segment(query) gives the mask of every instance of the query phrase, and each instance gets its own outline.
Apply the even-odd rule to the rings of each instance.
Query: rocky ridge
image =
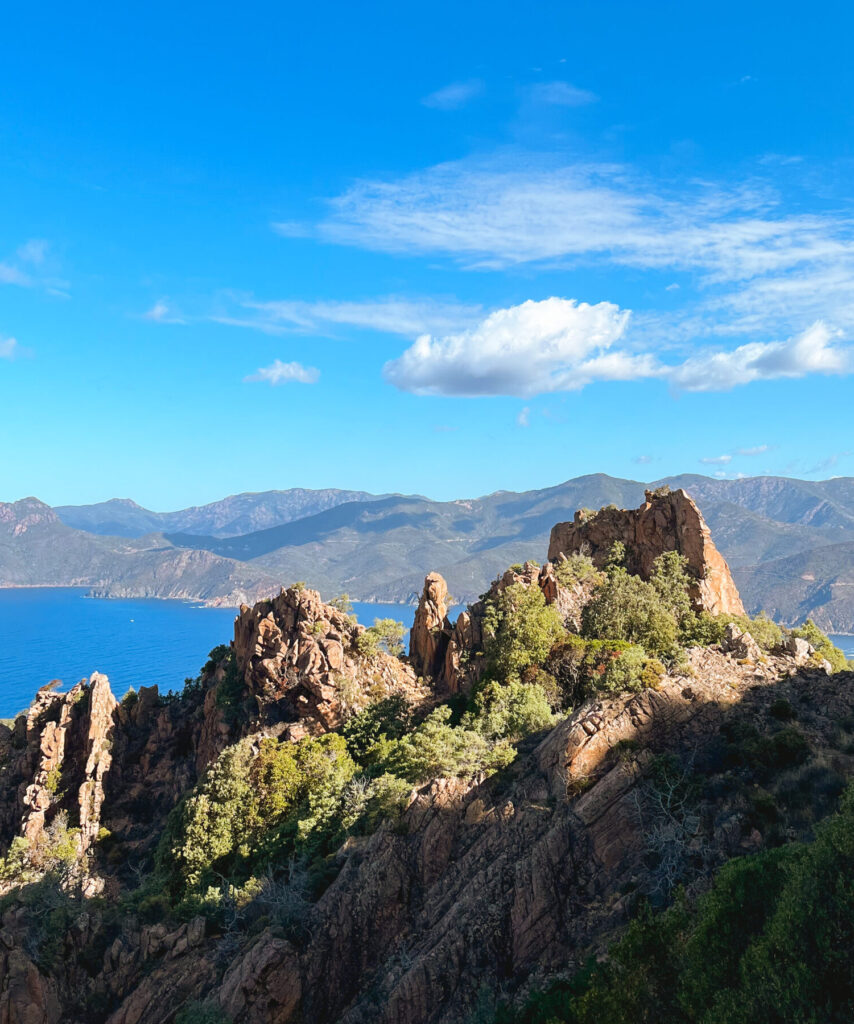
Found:
[[[755,815],[748,788],[727,782],[736,755],[765,772],[768,759],[796,753],[818,769],[850,774],[852,756],[837,738],[854,713],[854,674],[830,674],[808,643],[794,638],[770,653],[732,623],[719,647],[696,648],[654,688],[587,702],[546,733],[524,740],[510,769],[489,778],[438,778],[413,789],[399,824],[347,840],[336,855],[337,876],[308,911],[300,933],[283,935],[270,926],[235,934],[205,919],[148,921],[133,913],[117,922],[93,896],[115,897],[134,887],[134,873],[145,866],[169,813],[225,747],[243,737],[295,740],[336,728],[350,711],[380,696],[400,695],[420,707],[471,687],[480,670],[485,602],[513,584],[539,588],[570,628],[577,628],[589,585],[562,586],[555,563],[511,568],[452,625],[447,616],[447,588],[438,573],[428,576],[412,633],[410,661],[359,650],[364,627],[300,586],[239,611],[232,647],[220,649],[183,696],[163,699],[152,686],[117,705],[105,677],[96,675],[63,694],[44,688],[28,712],[0,734],[0,841],[8,854],[55,834],[64,819],[75,847],[69,872],[86,904],[57,940],[52,962],[31,951],[32,910],[12,898],[0,903],[0,1024],[169,1024],[192,1000],[208,1000],[232,1021],[250,1024],[457,1024],[491,992],[515,993],[556,972],[571,971],[602,949],[628,918],[639,895],[665,903],[675,884],[699,886],[729,857],[762,849],[773,834]],[[686,772],[704,783],[700,799],[675,797]],[[792,837],[808,832],[810,825],[793,811],[787,826]],[[799,748],[782,722],[797,720]],[[698,566],[698,584],[715,578]]]

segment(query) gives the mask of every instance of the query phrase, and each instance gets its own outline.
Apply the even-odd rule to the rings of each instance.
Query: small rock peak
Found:
[[[744,608],[727,564],[713,543],[709,529],[697,505],[684,491],[660,488],[646,491],[644,504],[634,511],[607,507],[594,514],[577,511],[572,522],[559,523],[552,529],[548,553],[549,561],[556,562],[562,556],[588,550],[598,568],[604,566],[613,543],[620,542],[625,546],[629,571],[646,579],[650,577],[655,559],[664,552],[676,550],[686,557],[689,571],[694,579],[691,594],[695,608],[715,614],[744,614]]]
[[[257,724],[273,722],[282,727],[289,738],[319,733],[338,727],[347,716],[367,704],[374,694],[421,695],[412,669],[401,660],[382,651],[367,654],[358,643],[365,630],[346,610],[324,603],[319,593],[301,585],[288,588],[272,599],[241,610],[235,621],[233,649],[237,672],[245,687],[245,694],[254,701],[253,721]],[[212,714],[217,714],[215,699],[211,705]]]
[[[443,671],[448,643],[452,630],[447,614],[448,590],[444,577],[437,572],[431,572],[426,576],[423,590],[410,632],[409,660],[413,669],[418,676],[438,681]]]

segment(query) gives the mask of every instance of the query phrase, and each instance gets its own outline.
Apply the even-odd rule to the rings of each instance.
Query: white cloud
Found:
[[[530,422],[530,408],[526,406],[521,409],[516,418],[517,425],[524,428],[529,426]]]
[[[669,378],[676,389],[688,391],[722,391],[759,380],[802,377],[808,374],[842,375],[854,371],[854,357],[851,346],[833,343],[841,337],[841,332],[818,321],[801,333],[783,342],[751,342],[730,351],[703,350],[668,371]]]
[[[0,338],[0,359],[13,359],[20,353],[21,349],[17,341],[13,336],[9,338]]]
[[[648,378],[667,380],[676,391],[723,391],[759,380],[802,377],[811,374],[846,374],[854,371],[854,348],[840,343],[840,333],[820,321],[787,341],[753,342],[730,350],[700,349],[680,363],[666,363],[653,351],[613,346],[625,336],[630,313],[607,301],[592,305],[571,299],[552,298],[541,301],[529,300],[517,306],[496,310],[464,330],[440,335],[421,333],[410,347],[384,367],[384,377],[397,388],[421,394],[457,396],[501,395],[527,397],[548,392],[578,390],[596,381],[627,381]],[[768,446],[740,450],[739,454],[761,455]],[[733,455],[725,455],[706,462],[729,462]]]
[[[156,302],[152,308],[142,315],[142,318],[159,323],[172,324],[184,324],[186,321],[171,308],[166,300],[161,299]]]
[[[578,107],[595,102],[598,98],[594,93],[563,81],[551,81],[553,82],[537,83],[529,88],[529,93],[534,102],[569,107]]]
[[[632,460],[636,463],[641,465],[645,465],[649,464],[653,462],[652,456],[648,455],[638,455]]]
[[[560,298],[552,298],[538,302],[529,300],[518,306],[497,310],[469,329],[440,337],[423,333],[400,357],[385,364],[384,377],[397,388],[421,394],[469,396],[490,395],[528,396],[545,392],[579,389],[594,380],[630,379],[655,373],[651,357],[607,350],[623,335],[630,313],[607,301],[593,305]]]
[[[718,456],[701,458],[700,457],[699,462],[708,465],[728,465],[732,460],[732,456],[728,454]]]
[[[313,367],[307,367],[297,362],[285,363],[277,359],[269,366],[258,369],[255,373],[244,378],[245,382],[265,382],[275,386],[287,383],[296,382],[306,384],[312,384],[317,382],[320,375],[319,370]]]
[[[479,79],[469,79],[471,80],[453,82],[424,97],[421,101],[424,106],[444,110],[458,109],[474,98],[483,93],[485,84]]]
[[[766,444],[756,446],[736,449],[736,454],[740,456],[752,457],[767,453],[770,449],[770,446]]]

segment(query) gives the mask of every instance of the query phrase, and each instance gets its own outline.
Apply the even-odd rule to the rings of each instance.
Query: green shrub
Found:
[[[384,741],[400,739],[409,729],[412,723],[412,707],[406,699],[398,694],[374,702],[348,720],[341,731],[346,740],[349,752],[355,761],[364,767],[376,764],[379,758],[378,747]]]
[[[692,613],[692,604],[689,594],[689,587],[692,581],[687,569],[689,559],[675,551],[669,551],[658,556],[653,563],[653,570],[649,580],[664,605],[673,615],[679,627]]]
[[[230,1018],[215,1004],[207,1002],[194,1001],[181,1009],[174,1018],[175,1024],[230,1024]]]
[[[353,612],[353,606],[348,593],[341,593],[328,602],[331,607],[346,615],[351,616]]]
[[[489,681],[473,698],[471,711],[464,716],[462,723],[463,729],[471,729],[492,741],[502,740],[518,741],[529,735],[551,727],[555,720],[547,695],[541,686],[512,681],[505,685]]]
[[[244,699],[246,692],[245,682],[239,673],[235,654],[232,649],[228,649],[220,664],[224,664],[225,668],[224,674],[217,687],[216,696],[217,706],[222,709],[227,719],[234,721],[240,718]]]
[[[814,842],[788,845],[731,861],[721,868],[710,890],[693,905],[683,898],[658,916],[643,907],[604,962],[590,964],[568,981],[560,980],[531,995],[521,1007],[504,1006],[495,1017],[498,1024],[755,1024],[759,1021],[777,1024],[841,1024],[850,1020],[854,997],[854,885],[854,788],[849,787],[838,813],[818,827]]]
[[[644,648],[621,641],[588,639],[569,634],[561,643],[555,646],[546,662],[546,669],[555,678],[562,693],[564,707],[575,707],[599,693],[634,692],[650,687],[657,687],[666,670],[659,660],[649,658]]]
[[[517,583],[509,586],[498,595],[487,600],[483,623],[485,655],[490,676],[500,681],[518,680],[521,673],[529,666],[542,664],[554,644],[566,634],[557,609],[552,605],[548,605],[540,588]]]
[[[834,645],[823,631],[819,629],[811,619],[807,619],[801,626],[791,631],[792,636],[806,640],[815,648],[818,655],[829,662],[834,672],[846,671],[851,667],[843,651]]]
[[[577,553],[560,560],[554,564],[555,575],[559,583],[566,587],[572,587],[580,583],[597,579],[601,577],[590,556],[582,553]]]
[[[61,781],[62,769],[62,765],[56,765],[47,774],[44,785],[49,794],[55,797],[59,790]]]
[[[724,639],[727,625],[732,622],[743,632],[749,632],[760,647],[766,651],[771,651],[783,642],[784,636],[781,627],[763,612],[752,618],[745,615],[724,614],[713,616],[704,611],[689,616],[683,621],[680,633],[681,642],[687,646],[708,646],[721,643]]]
[[[679,650],[677,619],[653,584],[631,574],[621,567],[612,567],[605,581],[584,609],[582,615],[582,632],[585,637],[606,641],[622,641],[640,646],[650,653],[673,658]]]
[[[367,657],[373,656],[382,651],[392,656],[400,656],[404,651],[403,640],[405,629],[404,624],[391,618],[376,618],[373,625],[358,636],[356,643],[359,653]]]
[[[203,896],[218,877],[241,881],[266,864],[283,862],[297,850],[313,854],[338,831],[343,789],[357,771],[342,736],[332,733],[316,738],[306,738],[295,744],[265,739],[256,751],[248,738],[224,750],[192,792],[171,814],[156,856],[157,869],[174,899]]]
[[[423,783],[433,778],[453,776],[470,777],[481,772],[492,772],[508,765],[515,758],[515,751],[506,742],[492,743],[480,733],[468,728],[451,726],[449,721],[452,713],[447,705],[435,709],[417,729],[390,745],[385,762],[389,771],[414,783]]]

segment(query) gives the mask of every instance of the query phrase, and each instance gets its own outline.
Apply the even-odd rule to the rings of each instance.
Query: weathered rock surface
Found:
[[[561,556],[588,550],[596,565],[603,566],[614,542],[625,544],[629,571],[646,579],[652,571],[654,560],[663,552],[675,550],[687,558],[688,568],[695,580],[691,591],[696,610],[705,610],[713,614],[744,614],[744,608],[726,562],[713,543],[709,529],[695,503],[681,490],[646,493],[646,501],[636,511],[607,507],[594,514],[578,510],[573,521],[557,524],[552,530],[548,553],[549,561],[555,561]]]
[[[348,844],[341,852],[339,876],[312,909],[305,938],[294,944],[266,933],[248,940],[205,991],[235,1020],[263,1024],[456,1024],[472,1011],[484,991],[512,991],[550,972],[570,970],[601,949],[630,912],[633,891],[660,901],[677,881],[697,885],[727,858],[760,848],[763,842],[738,791],[693,810],[664,805],[652,771],[660,754],[669,753],[707,772],[715,761],[722,728],[728,723],[752,723],[767,717],[769,706],[783,696],[799,708],[799,726],[817,747],[830,742],[835,722],[854,708],[854,677],[829,677],[818,671],[796,673],[791,656],[767,656],[763,665],[743,664],[731,652],[695,648],[685,674],[666,679],[661,688],[586,704],[537,744],[527,744],[506,776],[486,780],[438,779],[416,792],[400,826]],[[149,962],[148,973],[110,1024],[156,1024],[164,1006],[143,1007],[142,993],[175,993],[193,963],[210,964],[215,937],[196,948]],[[649,866],[662,836],[669,844],[658,868]]]
[[[420,699],[428,692],[418,685],[415,672],[400,660],[381,651],[369,657],[358,652],[358,639],[365,629],[343,612],[323,603],[317,591],[292,587],[270,600],[257,603],[252,609],[242,606],[235,623],[234,652],[239,673],[256,705],[259,719],[272,722],[277,714],[285,726],[283,734],[291,738],[332,729],[342,723],[345,713],[366,704],[369,700],[398,693]]]
[[[432,678],[439,678],[443,672],[445,657],[451,633],[453,628],[447,615],[448,599],[448,587],[442,575],[432,571],[425,579],[424,587],[410,632],[409,661],[417,675]]]

